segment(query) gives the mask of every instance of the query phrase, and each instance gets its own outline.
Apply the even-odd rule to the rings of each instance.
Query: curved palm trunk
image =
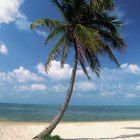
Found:
[[[70,81],[69,86],[66,97],[65,98],[64,103],[61,108],[60,110],[55,117],[48,127],[42,132],[38,135],[33,138],[33,139],[38,140],[39,140],[43,137],[51,134],[51,133],[60,121],[67,107],[71,97],[73,89],[75,78],[77,67],[78,60],[77,58],[77,54],[75,54],[74,62],[73,64],[73,68]]]

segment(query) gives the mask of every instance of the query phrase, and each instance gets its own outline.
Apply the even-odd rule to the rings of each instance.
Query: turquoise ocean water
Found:
[[[69,106],[62,120],[65,121],[83,122],[94,121],[109,121],[128,120],[140,120],[140,107],[120,106]],[[55,115],[59,109],[60,107],[61,106],[51,105],[39,105],[19,104],[13,104],[1,103],[0,106],[0,121],[7,121],[26,122],[44,122],[52,120]]]

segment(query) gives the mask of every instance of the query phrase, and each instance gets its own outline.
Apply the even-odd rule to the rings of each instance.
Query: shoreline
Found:
[[[107,122],[61,122],[56,128],[52,134],[53,135],[59,135],[61,138],[66,139],[83,139],[90,138],[98,140],[102,139],[106,139],[129,140],[136,140],[140,139],[140,121],[115,121],[109,122],[111,121]],[[48,126],[49,122],[43,123],[42,121],[41,123],[35,122],[0,122],[0,140],[31,140],[32,138],[33,137],[38,134]]]
[[[60,124],[64,124],[75,123],[84,123],[82,124],[87,123],[101,123],[106,122],[104,123],[109,122],[140,122],[140,120],[104,120],[100,121],[60,121]],[[43,121],[45,122],[41,121],[18,121],[4,120],[0,120],[0,124],[3,123],[15,123],[19,124],[17,123],[22,124],[26,123],[25,124],[27,123],[28,124],[44,124],[44,123],[48,124],[52,121]]]

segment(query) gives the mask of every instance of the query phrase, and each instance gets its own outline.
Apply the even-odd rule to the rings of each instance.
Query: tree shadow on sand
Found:
[[[124,127],[124,129],[131,129],[140,130],[140,127]]]
[[[134,134],[122,135],[114,137],[106,138],[80,138],[66,139],[63,140],[109,140],[116,139],[114,140],[121,139],[134,138],[139,138],[140,140],[140,133],[136,133],[138,134]],[[140,130],[140,127],[125,127],[123,128],[121,129],[131,129]]]
[[[139,137],[140,139],[140,132],[139,134],[125,135],[121,135],[116,137],[108,138],[77,138],[73,139],[75,138],[71,139],[63,139],[66,140],[108,140],[115,139],[119,139],[124,138],[122,139],[130,138],[134,137],[133,138]]]

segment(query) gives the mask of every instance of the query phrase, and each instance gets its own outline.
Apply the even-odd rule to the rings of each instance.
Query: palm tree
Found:
[[[121,23],[116,16],[112,16],[109,12],[113,10],[115,6],[112,0],[51,0],[57,7],[63,18],[63,20],[54,20],[46,18],[37,20],[31,24],[31,29],[38,28],[36,27],[41,26],[45,29],[48,28],[49,34],[45,40],[45,44],[46,44],[57,36],[58,40],[49,53],[47,59],[45,66],[46,73],[48,72],[52,60],[60,57],[60,61],[62,68],[68,55],[72,49],[73,57],[73,67],[66,97],[62,106],[60,110],[56,116],[47,128],[42,132],[33,139],[40,139],[45,136],[50,135],[54,129],[61,119],[67,107],[72,94],[78,62],[79,62],[84,72],[88,79],[90,79],[87,69],[88,65],[93,73],[94,71],[98,77],[100,74],[100,62],[98,58],[99,55],[105,55],[119,67],[119,64],[112,51],[112,49],[122,52],[126,49],[125,45],[124,40],[120,37],[119,30],[122,24]]]

